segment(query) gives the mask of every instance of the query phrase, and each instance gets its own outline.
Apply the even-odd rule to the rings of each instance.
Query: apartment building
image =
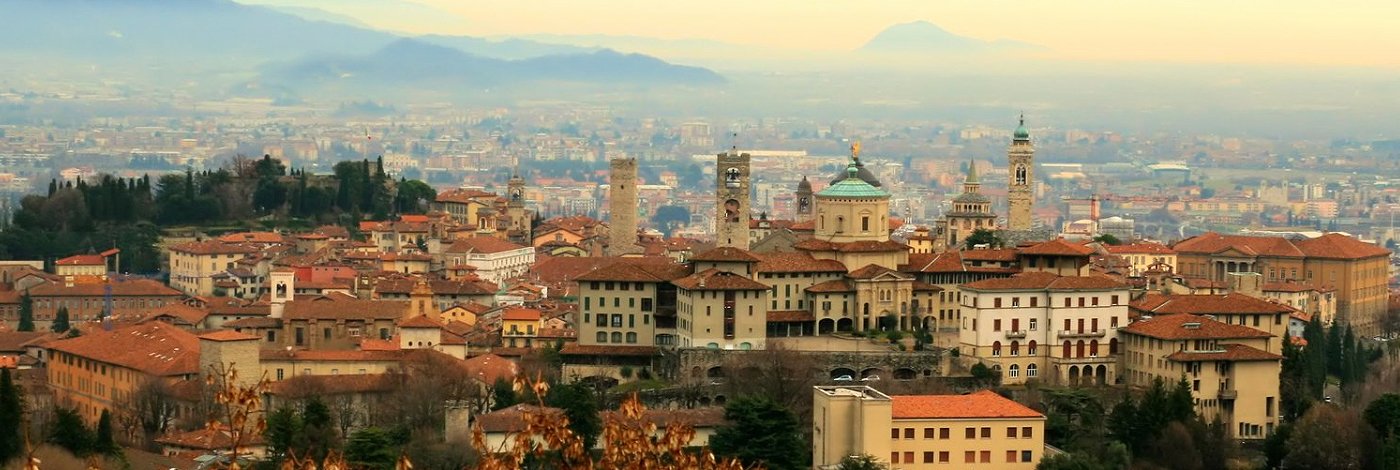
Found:
[[[1226,294],[1212,295],[1147,294],[1131,303],[1132,314],[1136,317],[1159,316],[1182,314],[1205,316],[1226,324],[1246,326],[1265,332],[1273,338],[1260,349],[1273,353],[1282,353],[1282,343],[1287,336],[1290,315],[1298,311],[1286,305],[1236,292]]]
[[[988,390],[964,395],[886,395],[869,386],[816,386],[813,392],[813,466],[820,469],[834,469],[847,455],[868,454],[887,461],[893,469],[962,469],[967,468],[1034,469],[1044,454],[1044,415]]]
[[[215,275],[234,269],[237,261],[259,251],[255,246],[238,243],[228,243],[212,240],[189,242],[169,247],[170,257],[169,261],[170,273],[169,284],[187,295],[196,296],[213,296],[215,292]]]
[[[1064,276],[1043,272],[1029,272],[1006,278],[984,280],[961,285],[962,317],[959,332],[959,348],[962,356],[975,359],[1000,372],[1004,383],[1016,384],[1035,379],[1057,383],[1097,382],[1110,384],[1116,381],[1120,346],[1117,330],[1128,323],[1129,287],[1109,278],[1093,276]]]
[[[519,245],[503,239],[486,236],[478,236],[456,240],[444,252],[446,266],[469,266],[474,268],[474,273],[482,280],[495,283],[524,274],[535,261],[535,251],[533,247]]]
[[[612,264],[600,267],[576,278],[579,286],[579,317],[576,321],[579,345],[627,345],[666,346],[676,344],[676,287],[669,282],[690,274],[687,267],[664,261],[641,259],[620,259]]]
[[[1239,439],[1262,439],[1273,433],[1279,419],[1278,404],[1282,356],[1272,351],[1274,335],[1245,325],[1224,323],[1207,316],[1175,314],[1145,317],[1120,330],[1125,350],[1123,365],[1126,384],[1136,387],[1146,387],[1159,379],[1172,386],[1184,376],[1190,384],[1197,411],[1208,420],[1218,419],[1225,424],[1232,436]]]
[[[96,423],[103,410],[131,410],[141,390],[148,385],[168,385],[182,380],[199,378],[199,337],[178,327],[162,322],[149,322],[107,331],[100,330],[88,331],[79,337],[52,341],[46,345],[49,359],[47,367],[48,385],[53,394],[53,404],[74,410],[88,423]]]

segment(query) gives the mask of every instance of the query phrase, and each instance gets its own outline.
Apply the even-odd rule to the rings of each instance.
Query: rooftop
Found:
[[[892,419],[953,419],[976,418],[1013,418],[1044,419],[1044,415],[1014,401],[988,390],[978,392],[961,395],[896,395],[890,397],[892,401],[891,415]]]

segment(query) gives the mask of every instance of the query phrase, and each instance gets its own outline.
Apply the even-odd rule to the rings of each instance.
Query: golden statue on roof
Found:
[[[851,153],[853,161],[859,163],[859,156],[861,149],[861,145],[859,141],[854,141],[851,146]]]

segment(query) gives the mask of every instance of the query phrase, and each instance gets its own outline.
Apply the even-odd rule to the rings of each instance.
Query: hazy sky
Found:
[[[1192,62],[1235,62],[1316,65],[1400,66],[1400,2],[1392,0],[1347,1],[1291,0],[1082,0],[1060,1],[1032,0],[406,0],[242,0],[250,2],[360,4],[378,3],[381,8],[402,10],[402,3],[413,3],[456,14],[416,21],[395,15],[355,15],[373,25],[397,30],[487,36],[541,33],[637,35],[672,39],[702,38],[777,48],[817,50],[849,50],[858,47],[888,25],[927,19],[956,34],[989,40],[1008,38],[1050,47],[1055,57],[1069,59]]]

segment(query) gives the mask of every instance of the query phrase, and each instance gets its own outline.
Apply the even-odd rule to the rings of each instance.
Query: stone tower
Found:
[[[624,158],[610,160],[609,191],[609,243],[607,251],[608,256],[618,256],[639,251],[637,244],[638,223],[637,219],[639,199],[637,184],[638,167],[636,159]]]
[[[282,318],[286,302],[293,301],[295,294],[295,272],[289,268],[279,268],[272,271],[269,275],[269,282],[271,286],[270,304],[270,318]]]
[[[1032,229],[1032,219],[1031,212],[1034,201],[1033,189],[1034,181],[1034,150],[1022,115],[1020,122],[1014,133],[1012,142],[1008,150],[1008,204],[1009,208],[1007,228],[1012,231],[1024,231]]]
[[[802,179],[799,183],[795,195],[795,203],[796,211],[794,219],[795,222],[806,222],[812,220],[813,210],[813,193],[810,181],[804,175]]]
[[[747,250],[749,245],[750,187],[750,154],[738,154],[732,151],[717,155],[716,190],[716,212],[715,223],[716,243],[718,247],[733,247]]]
[[[532,234],[531,218],[526,209],[524,199],[525,181],[516,171],[508,182],[508,192],[507,215],[509,219],[508,238],[517,243],[528,246],[531,242]]]

